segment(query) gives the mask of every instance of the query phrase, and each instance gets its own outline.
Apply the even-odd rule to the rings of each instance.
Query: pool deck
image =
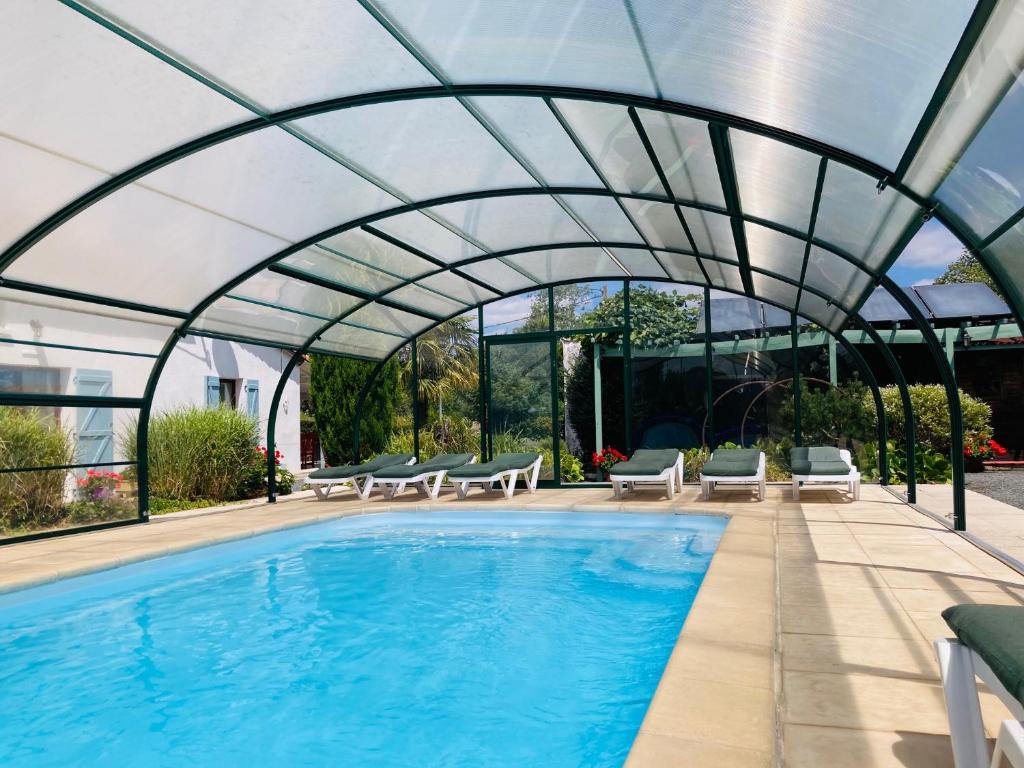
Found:
[[[952,765],[945,712],[931,640],[950,635],[938,613],[958,601],[1024,604],[1024,577],[877,487],[864,486],[860,502],[852,503],[839,491],[804,491],[800,504],[790,501],[788,486],[769,486],[768,499],[759,503],[743,489],[720,491],[711,502],[699,501],[697,487],[688,486],[671,504],[655,491],[641,491],[619,504],[606,489],[542,490],[507,501],[498,494],[473,493],[465,503],[446,495],[431,505],[410,493],[402,501],[358,501],[351,494],[320,503],[308,497],[223,512],[156,518],[153,523],[0,547],[0,591],[274,530],[354,514],[412,508],[465,507],[727,514],[731,519],[630,753],[629,766],[793,766],[940,768]],[[985,694],[982,704],[990,737],[1008,714],[993,696]]]

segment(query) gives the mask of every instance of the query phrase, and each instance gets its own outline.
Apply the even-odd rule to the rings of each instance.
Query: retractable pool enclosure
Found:
[[[955,375],[940,339],[922,308],[886,274],[925,221],[936,218],[982,263],[1019,324],[1024,303],[1024,81],[1024,1],[706,3],[696,0],[499,3],[294,0],[288,3],[15,0],[3,5],[0,152],[7,182],[0,187],[0,366],[18,370],[0,386],[0,406],[76,409],[80,435],[117,409],[137,416],[136,459],[97,451],[56,469],[134,465],[138,480],[138,519],[148,519],[148,426],[154,393],[174,344],[189,334],[282,348],[292,353],[271,408],[269,448],[284,380],[308,353],[382,362],[440,323],[518,294],[596,280],[621,284],[627,306],[620,326],[622,366],[637,365],[631,345],[630,285],[676,283],[707,301],[712,291],[755,298],[790,318],[793,359],[799,355],[798,325],[830,337],[857,362],[847,332],[856,331],[878,348],[901,391],[912,458],[913,418],[901,363],[863,312],[872,295],[897,304],[930,352],[949,398],[954,525],[965,527],[962,433]],[[72,392],[33,372],[58,355],[80,374]],[[702,333],[708,359],[717,353],[710,315]],[[19,475],[56,468],[21,465],[0,468]],[[109,376],[126,365],[139,376]]]

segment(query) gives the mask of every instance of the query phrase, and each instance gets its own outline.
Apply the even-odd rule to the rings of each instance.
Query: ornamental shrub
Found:
[[[941,384],[915,384],[908,387],[915,418],[917,442],[930,450],[947,455],[950,449],[950,431],[949,412],[945,389]],[[960,395],[964,432],[991,435],[991,406],[961,390]],[[898,388],[894,385],[881,388],[882,398],[888,420],[890,438],[898,444],[905,441],[905,423],[903,409]],[[869,405],[872,401],[870,392],[865,392],[863,401]]]
[[[149,488],[151,496],[167,499],[228,501],[246,497],[247,487],[259,437],[258,422],[241,412],[227,407],[213,409],[188,406],[152,415],[149,427]],[[136,456],[136,424],[131,424],[124,434],[124,443],[131,458]]]
[[[74,462],[74,445],[69,433],[57,426],[38,409],[28,408],[0,407],[0,468],[66,465]],[[7,531],[23,528],[33,529],[55,525],[60,522],[63,514],[65,489],[68,473],[65,469],[34,472],[0,474],[0,530]]]

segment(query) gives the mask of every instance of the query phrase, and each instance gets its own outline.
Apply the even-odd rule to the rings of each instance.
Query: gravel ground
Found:
[[[1024,470],[990,470],[980,473],[966,473],[966,488],[1019,508],[1024,509]]]

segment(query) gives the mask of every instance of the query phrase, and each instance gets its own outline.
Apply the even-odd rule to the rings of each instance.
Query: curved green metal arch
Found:
[[[887,432],[885,414],[876,378],[859,351],[844,337],[827,329],[823,329],[847,349],[854,361],[864,372],[872,391],[880,418],[878,431],[879,439],[880,465],[886,464],[886,437]],[[361,418],[361,406],[383,367],[402,347],[398,346],[378,362],[367,379],[357,399],[356,417],[353,427],[354,444],[358,452],[359,423]],[[305,355],[308,350],[297,350],[289,362],[276,389],[271,405],[271,413],[276,414],[285,381],[296,363]],[[511,296],[528,293],[545,288],[578,283],[578,278],[528,287],[478,304],[478,308]],[[276,473],[268,461],[268,486],[271,490],[269,500],[276,501],[275,487]],[[274,453],[275,437],[272,424],[268,423],[267,446],[269,455]],[[421,330],[416,336],[421,336],[457,315],[450,315]],[[657,282],[682,285],[692,285],[667,278],[653,279],[645,278],[636,282]],[[787,307],[768,299],[757,298],[765,303],[789,311]],[[717,289],[740,296],[745,295],[742,291],[727,288]],[[624,283],[631,282],[623,278]]]

